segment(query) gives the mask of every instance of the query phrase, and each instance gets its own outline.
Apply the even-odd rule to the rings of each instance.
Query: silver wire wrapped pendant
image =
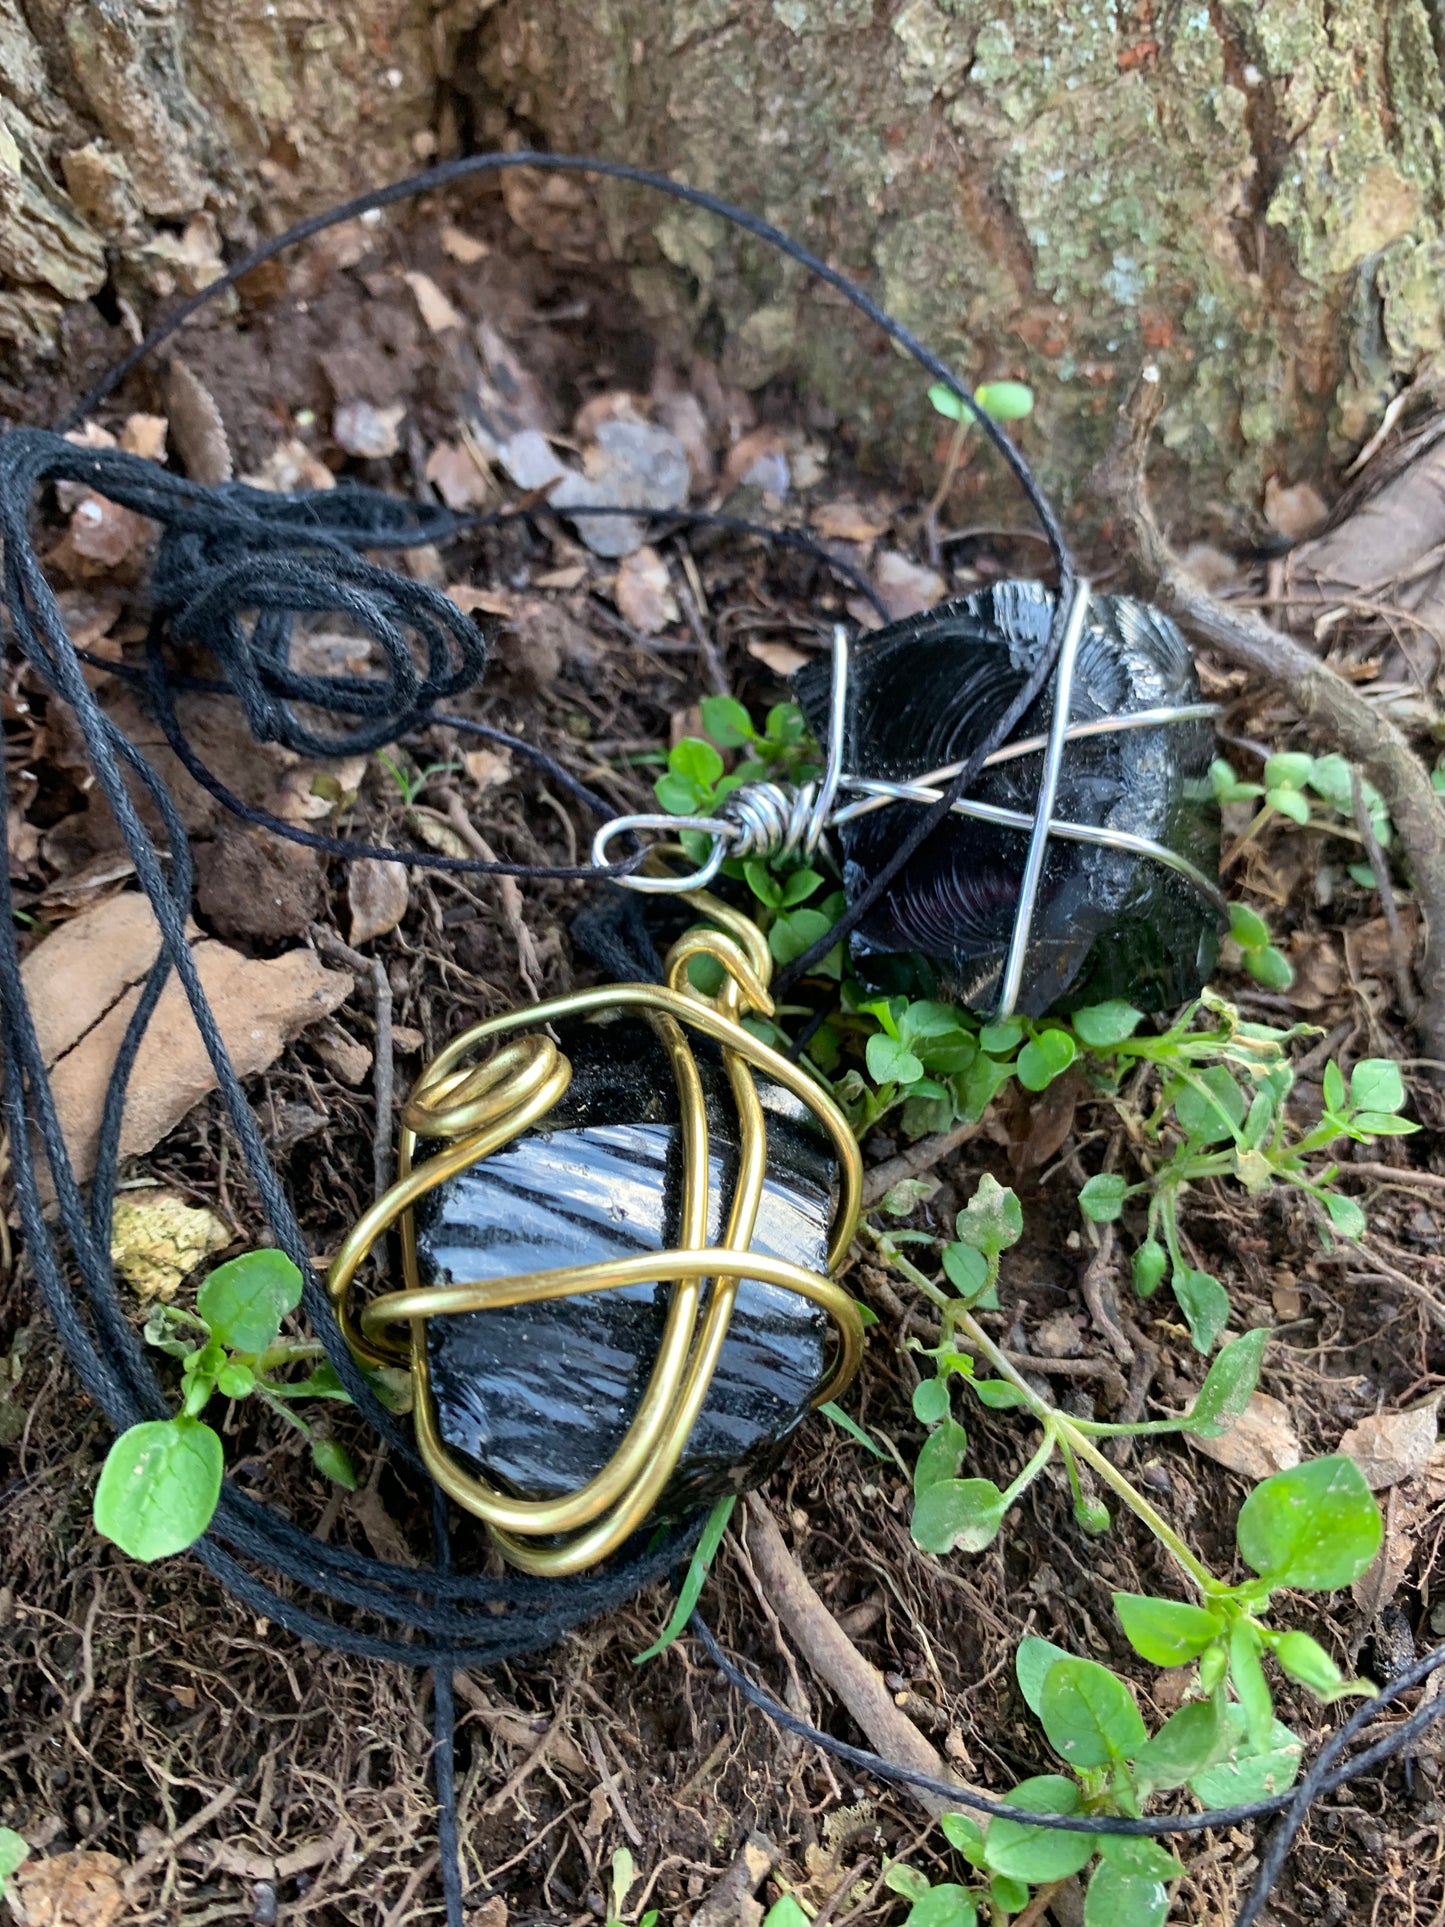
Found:
[[[1219,941],[1218,820],[1208,776],[1213,734],[1188,647],[1170,619],[1126,597],[1090,595],[1072,658],[1022,720],[1013,742],[994,754],[967,798],[906,865],[852,935],[852,959],[860,978],[887,991],[945,993],[982,1012],[1006,1004],[1029,1015],[1121,997],[1148,1010],[1173,1007],[1198,990],[1215,963]],[[832,814],[850,901],[860,894],[906,834],[911,812],[884,806],[931,784],[935,793],[1004,714],[1050,639],[1056,597],[1038,583],[1013,580],[866,635],[850,651],[842,747],[844,786],[866,794]],[[999,994],[1017,918],[1038,800],[1047,777],[1055,692],[1067,682],[1069,709],[1019,980],[1012,999]],[[830,671],[821,663],[799,672],[794,685],[815,734],[829,739]]]

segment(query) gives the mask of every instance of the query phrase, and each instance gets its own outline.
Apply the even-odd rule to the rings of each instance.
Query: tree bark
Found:
[[[327,0],[0,0],[0,343],[30,354],[53,349],[61,306],[113,286],[136,306],[204,282],[227,245],[450,150],[524,140],[641,161],[761,210],[852,274],[975,380],[1014,375],[1034,385],[1039,406],[1018,432],[1050,485],[1066,493],[1103,450],[1116,407],[1143,360],[1159,363],[1168,388],[1163,506],[1200,530],[1219,502],[1252,514],[1267,476],[1316,476],[1357,447],[1407,380],[1436,377],[1445,343],[1445,0],[929,0]],[[912,370],[828,291],[705,215],[612,185],[596,189],[608,241],[663,336],[720,351],[728,377],[754,389],[779,376],[799,382],[863,448],[935,474],[947,434]],[[986,484],[987,464],[970,464],[953,499],[956,513]]]

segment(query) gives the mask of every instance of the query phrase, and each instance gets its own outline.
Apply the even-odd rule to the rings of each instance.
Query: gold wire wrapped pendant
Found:
[[[404,1108],[397,1181],[356,1225],[332,1265],[327,1284],[348,1343],[363,1362],[410,1369],[417,1443],[431,1475],[454,1500],[484,1521],[507,1561],[526,1571],[558,1576],[596,1566],[652,1518],[678,1512],[764,1477],[804,1412],[838,1395],[862,1356],[860,1310],[830,1275],[851,1243],[860,1204],[861,1157],[846,1119],[819,1084],[743,1027],[744,1015],[771,1015],[771,953],[758,926],[701,891],[686,897],[714,926],[691,930],[668,952],[664,984],[624,983],[574,993],[471,1026],[427,1065]],[[355,1276],[379,1237],[396,1227],[405,1287],[356,1304]],[[721,988],[707,997],[689,983],[689,965],[702,956],[721,966]],[[823,1342],[830,1322],[836,1339],[825,1367]]]

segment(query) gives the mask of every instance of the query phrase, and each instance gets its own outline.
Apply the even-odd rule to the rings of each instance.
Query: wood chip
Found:
[[[349,941],[354,948],[396,928],[406,913],[409,901],[409,875],[407,866],[397,861],[362,859],[349,865],[348,902],[351,914]]]
[[[450,257],[463,265],[474,265],[489,255],[491,251],[489,244],[469,234],[453,224],[445,224],[440,231],[440,238],[443,249]]]
[[[136,412],[128,417],[123,427],[119,446],[126,452],[159,462],[164,461],[168,426],[166,416]]]
[[[879,521],[853,501],[844,500],[822,505],[813,514],[813,529],[822,540],[838,540],[866,544],[876,540],[884,531],[886,524]]]
[[[1211,1440],[1188,1434],[1189,1444],[1206,1457],[1255,1481],[1301,1464],[1302,1450],[1287,1407],[1269,1394],[1255,1392],[1238,1422],[1220,1437]]]
[[[879,555],[873,575],[878,592],[894,622],[926,611],[944,597],[947,585],[941,575],[893,549]]]
[[[786,679],[807,665],[812,658],[788,644],[756,641],[747,644],[747,653],[780,677]]]
[[[368,401],[359,399],[341,403],[333,414],[332,431],[335,439],[346,452],[361,458],[382,459],[396,454],[400,447],[398,429],[406,413],[405,405],[400,403],[384,408],[378,408]]]
[[[513,764],[510,752],[503,748],[482,748],[462,753],[462,762],[468,777],[482,792],[500,786],[510,779],[513,773]]]
[[[418,271],[407,271],[403,277],[411,289],[424,322],[431,333],[436,334],[465,327],[465,318],[430,276]]]
[[[489,478],[467,444],[442,442],[433,450],[426,463],[425,476],[437,489],[447,507],[458,513],[481,507],[487,502],[491,493]]]
[[[1424,1471],[1438,1438],[1438,1413],[1433,1403],[1409,1411],[1391,1412],[1369,1417],[1343,1435],[1337,1449],[1354,1460],[1372,1491],[1385,1490]]]

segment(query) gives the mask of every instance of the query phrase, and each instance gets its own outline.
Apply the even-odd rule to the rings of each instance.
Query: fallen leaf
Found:
[[[813,513],[814,532],[823,540],[840,540],[864,544],[870,543],[883,533],[886,524],[878,521],[852,500],[844,500],[819,506]]]
[[[947,585],[938,573],[919,564],[897,551],[887,550],[878,557],[874,572],[875,586],[893,621],[924,612],[944,597]]]
[[[381,410],[366,400],[351,400],[338,406],[333,414],[332,431],[335,439],[346,452],[361,458],[380,459],[396,454],[400,446],[397,430],[407,410],[402,402]]]
[[[463,753],[462,762],[467,775],[481,792],[497,787],[509,780],[513,772],[512,757],[506,749],[481,748]]]
[[[426,463],[425,476],[437,489],[447,507],[458,513],[483,506],[491,494],[490,479],[466,444],[442,442],[433,450]]]
[[[110,1853],[77,1851],[25,1862],[15,1875],[28,1927],[111,1927],[119,1918],[126,1898],[117,1878],[125,1864]]]
[[[715,434],[701,400],[690,390],[677,385],[675,377],[665,372],[665,364],[660,364],[654,379],[651,397],[655,420],[678,439],[685,452],[691,473],[693,494],[704,495],[713,487],[717,477]]]
[[[209,1209],[190,1203],[181,1193],[164,1187],[121,1193],[112,1210],[111,1259],[120,1275],[144,1298],[171,1299],[182,1281],[212,1253],[223,1249],[233,1241],[233,1230]]]
[[[182,466],[191,480],[210,486],[230,481],[234,473],[234,462],[223,417],[209,389],[184,361],[173,355],[166,370],[166,399],[171,433]]]
[[[460,228],[452,224],[444,224],[440,231],[440,239],[443,250],[453,259],[464,265],[474,265],[489,255],[491,251],[489,244],[468,234]]]
[[[215,839],[196,848],[196,902],[212,931],[225,939],[244,938],[275,942],[302,934],[322,909],[324,882],[317,852],[260,828],[248,828],[225,818]]]
[[[409,900],[409,877],[406,865],[392,860],[361,859],[350,864],[347,889],[351,919],[349,943],[356,947],[396,928],[406,913]]]
[[[589,574],[587,564],[574,564],[543,573],[535,578],[535,587],[556,591],[569,591],[579,587]]]
[[[666,563],[653,547],[645,545],[620,561],[615,583],[615,600],[623,619],[643,635],[655,635],[679,619],[680,613],[671,589]]]
[[[1238,1422],[1218,1438],[1208,1439],[1187,1433],[1190,1445],[1208,1458],[1255,1481],[1301,1464],[1302,1450],[1286,1405],[1269,1395],[1255,1391]]]
[[[160,933],[145,899],[129,892],[85,911],[36,947],[22,965],[22,980],[49,1067],[58,1120],[78,1178],[83,1182],[93,1171],[106,1088],[146,971],[160,951]],[[252,960],[216,941],[204,939],[191,946],[196,968],[238,1076],[250,1076],[272,1064],[288,1039],[338,1006],[352,991],[350,975],[327,971],[309,949],[298,949],[271,960]],[[120,1136],[121,1157],[137,1156],[157,1143],[218,1083],[183,990],[172,973],[161,995],[133,1066]]]
[[[298,758],[282,770],[266,803],[269,811],[289,822],[320,821],[330,814],[337,800],[355,796],[366,772],[368,757],[357,756],[330,760],[319,764],[307,763]]]
[[[1355,1461],[1372,1491],[1382,1491],[1424,1471],[1438,1437],[1438,1414],[1433,1403],[1415,1409],[1370,1416],[1344,1434],[1337,1449]]]
[[[118,445],[116,436],[97,422],[88,420],[78,429],[67,431],[63,439],[77,447],[95,449],[115,449]]]
[[[1344,985],[1344,967],[1342,958],[1328,935],[1322,932],[1295,931],[1290,937],[1289,960],[1294,971],[1294,980],[1286,994],[1295,1007],[1302,1010],[1316,1010],[1331,1004],[1339,995]]]
[[[430,276],[418,271],[406,271],[403,277],[412,291],[423,321],[431,333],[438,334],[465,326],[465,318]]]
[[[392,1037],[394,1049],[399,1053],[410,1054],[420,1050],[426,1041],[422,1032],[411,1027],[398,1025],[393,1028]]]
[[[127,418],[120,437],[120,447],[126,452],[158,462],[164,461],[168,426],[167,417],[144,413],[134,413]]]
[[[118,618],[124,605],[124,593],[114,584],[102,582],[95,586],[63,589],[56,593],[67,632],[76,647],[103,654],[109,659],[119,659],[120,645],[108,643],[108,633]]]
[[[472,1910],[468,1918],[468,1927],[508,1927],[508,1909],[504,1898],[499,1895],[493,1895],[482,1901],[479,1906]]]
[[[809,664],[812,658],[788,644],[757,641],[747,644],[747,653],[782,678],[788,678]]]
[[[319,1058],[347,1085],[357,1088],[364,1080],[372,1068],[373,1054],[371,1049],[352,1037],[339,1026],[332,1023],[321,1028],[311,1040],[311,1047]]]

